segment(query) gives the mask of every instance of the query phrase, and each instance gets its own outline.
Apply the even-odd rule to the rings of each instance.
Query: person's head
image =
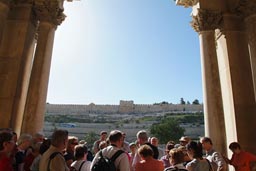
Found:
[[[17,142],[17,146],[19,146],[19,148],[23,149],[21,150],[26,150],[30,145],[31,147],[32,141],[32,136],[29,134],[21,134],[23,135],[19,135],[21,136],[19,137]]]
[[[1,132],[0,135],[0,150],[1,152],[5,152],[6,154],[11,153],[14,148],[15,144],[15,142],[14,142],[12,133],[8,132]]]
[[[111,144],[113,144],[120,148],[123,146],[124,139],[121,131],[117,130],[112,130],[114,131],[111,131],[108,138]]]
[[[88,143],[84,140],[80,140],[79,143],[79,145],[86,145]]]
[[[34,143],[40,142],[44,142],[43,141],[45,137],[43,133],[42,132],[38,132],[33,135],[33,139]]]
[[[239,143],[237,142],[232,142],[231,144],[230,142],[229,148],[232,152],[237,154],[240,153],[241,149],[241,147]]]
[[[88,152],[88,150],[87,146],[83,145],[76,145],[75,148],[74,155],[76,159],[76,160],[83,159],[84,159]]]
[[[137,147],[135,143],[130,143],[129,145],[131,152],[131,153],[135,154],[137,150]]]
[[[68,136],[68,140],[67,151],[71,152],[75,152],[74,151],[75,146],[79,144],[78,139],[77,137],[73,136]]]
[[[108,146],[108,145],[107,141],[101,141],[99,144],[99,148],[102,149],[103,149]]]
[[[192,140],[187,136],[183,136],[179,139],[180,145],[185,146]]]
[[[148,145],[144,144],[146,145],[141,145],[138,150],[138,153],[142,159],[151,158],[153,158],[153,153],[154,155],[152,148]]]
[[[186,146],[188,155],[191,159],[196,158],[202,158],[203,154],[202,149],[202,145],[199,141],[198,143],[193,141],[190,141]]]
[[[140,145],[141,145],[145,144],[148,140],[148,136],[146,131],[145,130],[141,130],[137,133],[136,137],[137,135],[137,140]]]
[[[202,148],[206,151],[210,151],[212,149],[213,143],[212,145],[212,140],[208,137],[201,137],[200,140],[201,145],[202,143]]]
[[[187,148],[184,146],[179,146],[178,149],[182,151],[184,155],[184,162],[186,162],[191,161],[190,157],[188,155]]]
[[[165,148],[165,154],[169,154],[169,151],[174,148],[175,144],[175,142],[173,141],[168,141]]]
[[[65,149],[67,147],[68,139],[68,131],[66,130],[55,130],[52,135],[51,140],[51,145],[52,145],[57,148],[61,151]]]
[[[178,148],[174,148],[170,150],[169,155],[169,161],[171,165],[175,165],[181,163],[185,162],[184,161],[184,154],[182,150]]]
[[[40,148],[42,144],[42,142],[35,142],[37,143],[33,143],[32,146],[32,152],[33,156],[38,156],[40,153]]]
[[[126,137],[126,133],[122,132],[124,133],[122,133],[123,135],[124,140]]]
[[[159,142],[158,138],[154,137],[153,136],[150,140],[151,142],[150,143],[155,146],[157,147],[159,143]]]
[[[102,141],[107,139],[107,132],[105,131],[101,131],[100,134],[100,138]]]

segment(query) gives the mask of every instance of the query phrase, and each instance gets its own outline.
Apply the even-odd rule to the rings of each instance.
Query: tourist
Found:
[[[165,169],[164,171],[169,171],[184,170],[184,171],[187,170],[184,166],[183,164],[184,160],[184,154],[182,150],[177,148],[174,148],[170,150],[169,155],[169,161],[171,166]]]
[[[247,171],[251,170],[250,167],[250,163],[256,161],[256,156],[253,154],[242,150],[240,144],[236,142],[232,142],[229,146],[229,148],[233,153],[231,158],[230,161],[227,157],[223,156],[226,162],[231,165],[234,166],[235,170],[236,171]]]
[[[129,142],[128,142],[124,139],[126,139],[126,133],[123,132],[124,141],[122,149],[123,150],[128,153],[130,152]]]
[[[164,165],[165,168],[170,167],[169,156],[169,154],[170,150],[174,148],[175,144],[175,142],[173,141],[168,141],[165,148],[165,155],[160,158],[160,161],[162,161]]]
[[[158,138],[154,137],[153,137],[150,139],[150,143],[155,146],[156,146],[158,150],[158,155],[159,153],[158,158],[159,159],[164,156],[164,150],[157,145],[159,145],[159,141]]]
[[[213,145],[212,140],[208,137],[203,137],[199,139],[201,140],[200,141],[202,145],[203,150],[205,150],[206,154],[206,159],[209,160],[213,168],[213,171],[226,171],[227,169],[226,163],[222,156],[219,152],[217,152],[213,149]]]
[[[96,154],[93,160],[91,166],[91,170],[93,166],[98,160],[100,155],[99,153],[102,152],[102,155],[108,157],[106,158],[111,158],[114,154],[122,148],[124,139],[123,138],[122,132],[118,130],[113,130],[112,132],[111,130],[109,137],[110,145],[102,150]],[[122,154],[118,156],[114,163],[116,167],[119,171],[130,171],[130,166],[128,156],[124,151]]]
[[[75,146],[78,145],[79,141],[78,143],[78,138],[74,136],[69,136],[68,138],[68,142],[66,150],[64,154],[64,157],[68,167],[70,168],[71,164],[75,159],[74,154]]]
[[[136,136],[137,138],[137,142],[139,146],[139,147],[145,144],[150,146],[153,151],[153,157],[154,159],[158,159],[158,151],[157,147],[153,145],[148,142],[148,136],[146,131],[145,130],[142,130],[138,131],[138,132]],[[136,164],[142,160],[139,154],[137,153],[139,152],[137,152],[134,157],[132,165],[133,170],[134,169]]]
[[[130,160],[130,164],[132,165],[133,160],[137,151],[137,147],[135,143],[131,143],[129,144],[130,150],[130,154],[129,152]]]
[[[25,158],[27,154],[28,153],[26,153],[29,147],[31,146],[32,142],[32,136],[29,134],[23,134],[18,138],[17,145],[17,151],[15,155],[15,163],[14,167],[15,169],[13,170],[18,171],[23,171],[24,169],[24,164]]]
[[[15,147],[15,143],[13,139],[13,134],[9,132],[3,132],[5,131],[1,132],[0,133],[0,170],[3,171],[13,171],[13,169],[12,164],[13,160],[10,156],[13,151],[14,147]]]
[[[71,164],[71,168],[73,168],[78,171],[90,171],[91,163],[90,161],[87,161],[88,148],[84,145],[78,145],[76,146],[75,147],[74,155],[75,157],[75,161]]]
[[[51,140],[49,139],[44,139],[40,147],[39,151],[39,155],[36,157],[35,158],[32,163],[30,167],[30,170],[33,171],[39,171],[39,166],[40,160],[44,152],[48,150],[51,144]]]
[[[201,142],[197,143],[193,141],[190,141],[186,146],[188,155],[191,159],[191,160],[188,164],[187,162],[186,169],[189,171],[207,171],[211,170],[211,166],[209,161],[208,160],[203,158],[202,144],[200,143]]]
[[[24,171],[31,171],[31,169],[30,168],[34,160],[40,153],[40,149],[42,142],[38,142],[34,144],[32,144],[31,148],[31,152],[28,154],[26,156],[24,160]]]
[[[95,155],[100,149],[99,144],[101,143],[99,142],[106,141],[107,137],[107,132],[105,131],[101,131],[100,135],[100,139],[94,142],[93,147],[93,151]]]
[[[192,140],[187,136],[182,136],[179,140],[179,144],[176,144],[175,146],[176,148],[180,146],[185,146]]]
[[[145,144],[145,145],[140,146],[138,150],[138,154],[140,155],[141,159],[141,161],[137,163],[136,163],[135,167],[135,171],[162,171],[164,170],[164,166],[162,162],[158,160],[153,158],[153,151],[150,146]]]
[[[63,154],[63,149],[64,151],[67,146],[68,142],[68,131],[64,130],[57,130],[52,134],[51,145],[47,151],[43,154],[40,160],[39,167],[39,171],[69,171],[69,169],[65,161]],[[51,156],[51,160],[50,158]]]

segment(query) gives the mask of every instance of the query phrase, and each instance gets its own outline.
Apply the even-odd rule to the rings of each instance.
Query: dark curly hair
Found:
[[[202,158],[203,154],[202,145],[199,141],[198,143],[194,141],[190,141],[186,146],[187,150],[192,150],[194,153],[193,158]]]

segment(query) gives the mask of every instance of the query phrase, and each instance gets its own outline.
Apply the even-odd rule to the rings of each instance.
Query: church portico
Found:
[[[175,4],[191,8],[192,11],[191,24],[199,38],[201,58],[205,123],[205,135],[211,137],[217,149],[225,154],[228,150],[226,149],[230,142],[239,141],[244,149],[256,153],[256,148],[254,144],[256,138],[252,136],[256,127],[256,102],[255,102],[256,82],[256,0],[177,0]],[[65,0],[0,0],[0,112],[0,123],[1,127],[11,127],[19,134],[24,132],[29,133],[33,133],[42,130],[43,126],[47,92],[54,40],[55,33],[58,27],[65,19],[63,4]],[[112,107],[123,112],[138,110],[142,110],[149,106],[138,106],[134,107],[131,103],[126,104],[120,108]],[[91,111],[93,111],[94,105],[90,105]],[[158,110],[157,106],[151,109]]]

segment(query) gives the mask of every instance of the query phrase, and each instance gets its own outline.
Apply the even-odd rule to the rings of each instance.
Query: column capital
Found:
[[[252,15],[256,14],[256,0],[240,0],[238,7],[235,10],[235,11],[238,15],[243,17],[246,18]]]
[[[37,17],[39,21],[46,21],[51,23],[57,26],[58,25],[60,25],[64,20],[66,16],[63,12],[64,11],[63,2],[65,0],[35,0],[34,5],[34,9]]]
[[[187,8],[187,7],[191,7],[197,4],[199,0],[176,0],[176,5],[178,5],[183,6]]]
[[[192,27],[196,32],[200,33],[201,31],[205,31],[214,30],[221,27],[222,23],[223,16],[222,15],[221,11],[211,10],[198,9],[198,11],[197,15],[193,16],[192,15],[192,20],[190,23]]]

